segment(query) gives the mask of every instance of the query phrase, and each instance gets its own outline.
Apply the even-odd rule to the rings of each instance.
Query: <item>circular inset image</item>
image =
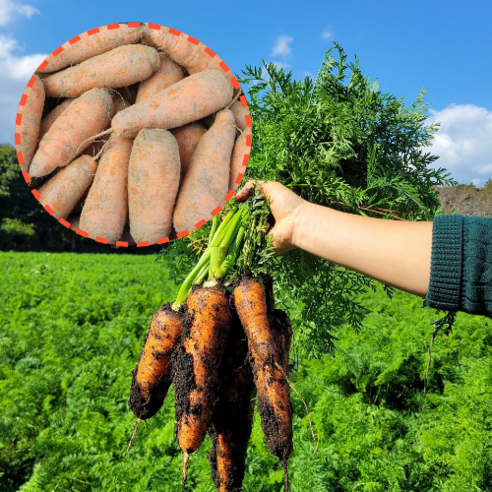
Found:
[[[248,161],[252,141],[251,120],[246,99],[236,78],[226,64],[210,49],[194,38],[170,27],[141,23],[121,23],[96,28],[74,37],[58,48],[44,61],[30,80],[21,99],[17,116],[15,139],[19,161],[25,179],[44,208],[63,225],[99,242],[121,246],[162,244],[185,235],[204,224],[221,210],[242,180]]]

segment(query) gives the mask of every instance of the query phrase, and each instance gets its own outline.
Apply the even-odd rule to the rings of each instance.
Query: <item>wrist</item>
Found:
[[[306,240],[306,236],[308,232],[309,228],[309,218],[312,217],[312,211],[311,209],[313,205],[309,202],[303,200],[296,208],[293,222],[293,226],[291,242],[293,248],[305,249]]]

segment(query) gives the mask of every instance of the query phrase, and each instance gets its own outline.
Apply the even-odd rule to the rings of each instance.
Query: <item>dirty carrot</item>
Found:
[[[172,364],[172,355],[179,343],[182,329],[182,315],[172,310],[168,303],[158,309],[152,318],[149,329],[144,341],[144,346],[133,374],[129,403],[129,407],[138,419],[145,420],[154,416],[160,408],[171,384]]]
[[[233,492],[241,490],[245,472],[245,463],[248,445],[252,429],[254,405],[253,395],[254,391],[254,385],[252,369],[249,360],[247,342],[239,320],[235,315],[220,371],[220,379],[219,394],[208,430],[209,435],[212,441],[212,447],[208,457],[211,466],[212,478],[216,487],[219,492]]]
[[[236,309],[248,339],[248,344],[252,357],[253,369],[258,397],[258,408],[267,446],[270,452],[279,458],[285,471],[287,484],[287,461],[292,449],[292,408],[290,398],[290,388],[287,379],[284,375],[285,357],[275,342],[274,334],[272,330],[267,312],[267,305],[265,292],[263,286],[256,280],[243,278],[234,289],[233,294]]]
[[[187,302],[187,311],[183,325],[182,345],[173,355],[173,384],[176,389],[176,402],[175,409],[176,423],[176,435],[179,445],[184,453],[183,477],[186,481],[186,464],[190,454],[197,450],[203,441],[212,416],[216,396],[219,373],[218,368],[221,363],[232,321],[232,312],[228,298],[223,287],[218,285],[214,287],[198,287],[189,296]]]

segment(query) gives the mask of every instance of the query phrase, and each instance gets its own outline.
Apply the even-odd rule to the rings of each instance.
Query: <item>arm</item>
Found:
[[[270,207],[276,223],[270,232],[273,237],[273,246],[279,254],[294,248],[300,248],[310,253],[348,268],[362,273],[394,287],[422,296],[426,295],[429,284],[432,242],[432,222],[400,222],[359,216],[341,212],[304,201],[294,193],[279,183],[275,182],[260,183],[260,191],[271,200]],[[249,182],[236,196],[236,201],[244,200],[248,195],[253,183]]]
[[[384,283],[408,292],[422,296],[426,295],[429,283],[430,273],[432,241],[432,222],[403,222],[359,216],[338,211],[304,202],[297,216],[293,231],[292,242],[293,246],[376,279]]]

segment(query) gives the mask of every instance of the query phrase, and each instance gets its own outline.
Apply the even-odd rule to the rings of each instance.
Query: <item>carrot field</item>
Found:
[[[163,409],[146,424],[142,423],[129,455],[122,458],[136,419],[127,407],[132,374],[152,313],[177,293],[163,266],[154,256],[26,253],[0,253],[0,268],[2,279],[0,321],[0,490],[4,492],[23,491],[180,491],[182,456],[174,436],[173,391],[169,393]],[[294,412],[294,450],[289,463],[292,491],[457,491],[492,491],[492,320],[460,314],[451,334],[436,338],[426,394],[423,384],[433,320],[438,317],[433,310],[421,308],[421,298],[397,292],[391,301],[381,288],[360,298],[369,311],[359,335],[346,325],[337,328],[334,352],[317,359],[299,360],[292,382],[308,404],[319,444],[317,457],[302,402],[292,393]],[[283,491],[283,473],[278,461],[269,453],[256,415],[246,468],[244,491]],[[187,490],[214,491],[207,459],[210,443],[208,436],[203,447],[189,459]]]

